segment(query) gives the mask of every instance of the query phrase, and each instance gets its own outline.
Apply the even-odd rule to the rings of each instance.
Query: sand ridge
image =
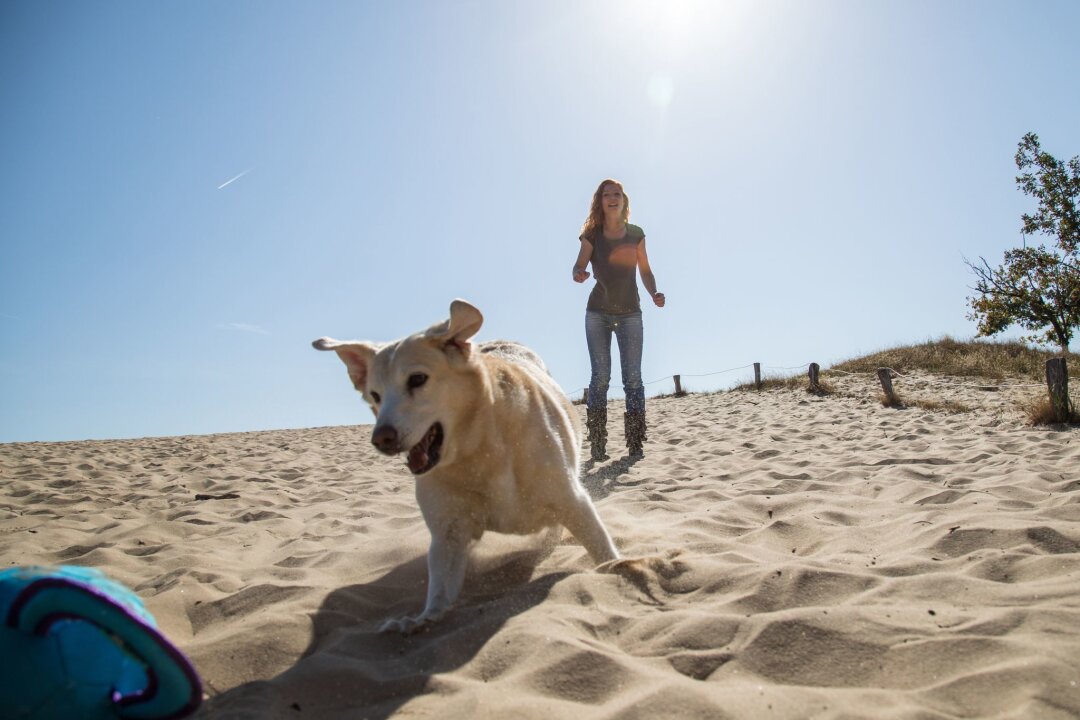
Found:
[[[647,457],[631,463],[621,448],[621,404],[610,407],[611,461],[583,467],[582,477],[622,553],[639,561],[613,572],[594,572],[584,551],[566,533],[552,550],[533,538],[487,535],[475,551],[462,601],[436,628],[408,639],[374,632],[386,616],[420,610],[425,593],[427,535],[412,495],[412,481],[400,460],[380,457],[369,445],[370,426],[117,441],[0,445],[0,549],[6,565],[69,563],[96,566],[138,591],[166,633],[195,661],[209,693],[201,718],[505,718],[842,718],[1066,718],[1080,716],[1080,430],[1026,428],[1006,393],[941,388],[975,409],[962,413],[886,409],[874,401],[869,378],[838,380],[860,391],[820,398],[792,389],[650,399]]]

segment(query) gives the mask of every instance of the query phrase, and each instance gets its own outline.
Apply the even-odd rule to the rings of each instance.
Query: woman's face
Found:
[[[613,184],[609,183],[604,186],[601,196],[601,206],[606,216],[613,216],[621,218],[625,204],[625,198],[620,187]]]

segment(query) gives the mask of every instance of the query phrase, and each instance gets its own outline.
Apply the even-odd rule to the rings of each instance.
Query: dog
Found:
[[[406,466],[415,478],[416,500],[431,535],[426,603],[421,614],[387,620],[379,630],[412,633],[441,619],[454,604],[462,589],[470,546],[487,531],[523,535],[566,528],[581,543],[598,566],[621,558],[579,478],[582,431],[580,418],[537,354],[518,342],[498,341],[476,344],[471,341],[484,323],[480,310],[460,298],[451,302],[449,319],[425,330],[386,345],[321,338],[312,343],[317,350],[335,351],[346,366],[351,381],[371,407],[376,419],[371,440],[377,451],[390,456],[404,454]]]

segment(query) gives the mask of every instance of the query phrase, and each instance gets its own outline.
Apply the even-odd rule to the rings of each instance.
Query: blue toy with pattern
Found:
[[[170,720],[186,717],[195,711],[203,699],[200,679],[190,662],[156,629],[156,623],[136,594],[92,568],[66,566],[57,568],[23,567],[0,571],[0,684],[0,705],[4,717],[31,720],[109,719]]]

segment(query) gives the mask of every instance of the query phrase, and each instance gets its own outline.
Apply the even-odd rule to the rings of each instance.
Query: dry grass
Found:
[[[934,412],[944,412],[950,414],[955,414],[971,412],[973,408],[961,402],[953,400],[944,400],[918,399],[909,403],[913,406],[926,410]]]
[[[763,391],[779,389],[793,389],[797,381],[795,377],[783,378],[773,378],[763,377],[760,387],[753,382],[742,383],[731,388],[732,391]]]
[[[895,393],[890,397],[883,392],[878,395],[878,400],[884,408],[904,409],[914,407],[933,412],[944,412],[950,414],[957,414],[971,412],[974,408],[955,400],[941,400],[921,398],[906,400]]]
[[[1080,424],[1080,413],[1076,413],[1076,408],[1070,407],[1066,417],[1061,417],[1047,396],[1030,401],[1023,408],[1030,424],[1037,426],[1072,424]]]
[[[1008,377],[1023,377],[1040,381],[1045,379],[1045,365],[1047,360],[1061,355],[1059,353],[1036,349],[1018,342],[960,341],[946,336],[938,340],[915,345],[897,347],[836,364],[832,369],[848,372],[875,372],[878,368],[887,367],[902,373],[912,370],[923,370],[934,374],[969,377],[976,377],[998,380]],[[1080,369],[1080,355],[1069,353],[1066,357],[1067,364],[1072,368]]]
[[[809,392],[809,380],[804,374],[784,377],[763,377],[760,388],[752,381],[732,387],[731,391],[743,392],[748,391],[765,391],[778,389],[797,390],[804,390]],[[829,395],[836,391],[826,382],[819,379],[820,395]]]
[[[897,394],[888,395],[884,393],[878,394],[878,399],[881,405],[886,408],[903,409],[907,407],[903,400]]]

